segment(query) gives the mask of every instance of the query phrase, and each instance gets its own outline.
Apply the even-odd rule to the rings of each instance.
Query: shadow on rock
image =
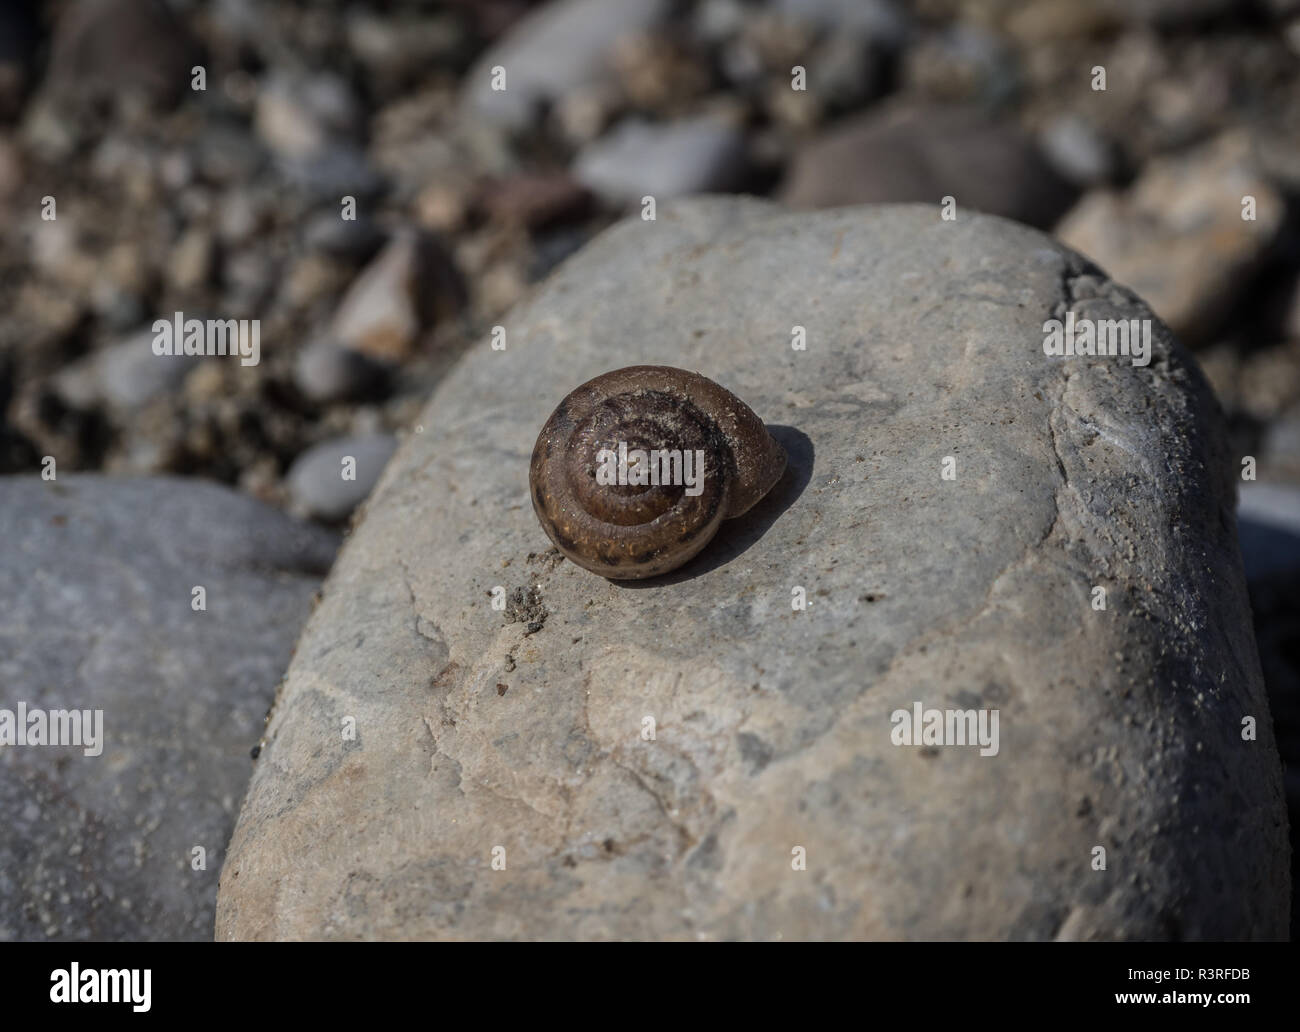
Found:
[[[663,575],[642,580],[612,581],[616,586],[627,588],[657,587],[689,580],[712,571],[735,559],[761,538],[774,523],[802,494],[811,478],[815,455],[813,443],[804,433],[792,427],[768,424],[767,428],[772,437],[784,448],[788,459],[786,470],[771,491],[743,516],[723,522],[714,538],[699,555],[682,567]]]

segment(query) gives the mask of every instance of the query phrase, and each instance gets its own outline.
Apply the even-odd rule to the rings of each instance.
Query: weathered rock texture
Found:
[[[167,478],[114,479],[63,474],[54,483],[26,475],[0,478],[0,522],[6,538],[0,553],[0,594],[7,602],[0,638],[0,708],[103,710],[102,753],[90,757],[79,747],[0,745],[0,813],[7,815],[0,839],[0,939],[201,940],[211,938],[218,870],[251,769],[250,753],[317,586],[332,558],[337,538],[324,530],[296,523],[270,507],[217,485]],[[192,588],[206,588],[206,612],[192,609]],[[206,869],[195,869],[196,846],[204,850]]]
[[[1288,859],[1280,770],[1251,631],[1234,529],[1232,462],[1224,450],[1215,404],[1199,372],[1157,323],[1154,360],[1044,357],[1043,321],[1072,307],[1079,317],[1150,316],[1141,301],[1041,233],[990,217],[943,222],[934,207],[863,208],[795,215],[749,200],[700,200],[662,208],[657,223],[628,219],[588,246],[507,320],[508,350],[474,352],[437,389],[415,434],[392,460],[333,571],[287,675],[222,875],[217,924],[219,938],[962,938],[1277,937],[1286,934]],[[568,390],[602,371],[639,362],[695,369],[734,391],[771,425],[791,456],[787,477],[751,514],[730,524],[690,566],[644,586],[609,583],[551,555],[527,497],[529,455],[538,429]],[[893,746],[890,715],[913,707],[998,709],[1001,748]],[[497,584],[513,596],[505,614],[490,605]],[[792,325],[807,327],[807,351],[791,350]],[[1242,741],[1242,717],[1257,719],[1258,740]],[[794,587],[807,589],[809,608],[792,611]],[[1107,588],[1106,610],[1092,608],[1093,586]]]

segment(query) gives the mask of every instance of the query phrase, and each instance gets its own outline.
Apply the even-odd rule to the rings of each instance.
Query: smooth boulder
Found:
[[[1043,324],[1054,317],[1151,319],[1143,302],[1045,234],[996,218],[965,215],[946,223],[935,206],[864,207],[797,215],[758,201],[713,198],[661,206],[657,222],[629,217],[586,246],[505,320],[505,351],[485,340],[443,380],[371,496],[290,665],[221,877],[218,938],[821,939],[1281,938],[1287,933],[1288,851],[1281,773],[1251,629],[1234,524],[1234,475],[1216,404],[1196,366],[1156,321],[1149,360],[1046,356]],[[657,580],[619,585],[583,571],[551,551],[528,498],[528,461],[539,428],[568,391],[603,371],[640,362],[698,370],[734,392],[768,423],[790,457],[785,479],[687,566]],[[999,716],[996,746],[894,744],[915,706]]]

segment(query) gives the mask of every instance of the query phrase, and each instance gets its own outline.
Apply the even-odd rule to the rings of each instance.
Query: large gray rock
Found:
[[[0,553],[0,592],[8,602],[0,640],[0,710],[102,709],[102,739],[96,756],[79,747],[0,745],[0,940],[197,940],[211,937],[218,869],[251,768],[249,756],[317,584],[331,562],[337,538],[218,485],[166,478],[116,480],[71,474],[49,483],[29,474],[0,479],[0,519],[6,542]],[[206,588],[206,612],[192,609],[192,588]],[[206,869],[194,869],[196,846],[206,851]]]
[[[1287,928],[1288,852],[1279,763],[1252,638],[1233,520],[1235,462],[1226,452],[1215,405],[1199,371],[1156,323],[1152,361],[1045,357],[1043,321],[1063,315],[1149,318],[1145,305],[1043,234],[999,219],[969,216],[945,223],[933,207],[912,206],[791,214],[754,200],[703,199],[662,207],[657,223],[629,218],[590,244],[506,321],[508,351],[479,347],[439,385],[415,433],[387,466],[302,638],[286,678],[221,877],[219,938],[960,938],[1281,937]],[[538,430],[567,391],[600,372],[638,362],[698,369],[734,391],[770,424],[790,455],[789,472],[773,493],[677,573],[638,586],[605,582],[550,553],[527,496],[529,456]],[[892,745],[892,713],[924,708],[998,710],[999,750]],[[807,351],[791,350],[792,325],[807,328]],[[809,608],[792,611],[793,588],[806,588]],[[510,604],[495,612],[489,595],[499,584]],[[1245,716],[1256,719],[1258,740],[1241,738]],[[1107,589],[1107,609],[1093,609],[1094,586]]]

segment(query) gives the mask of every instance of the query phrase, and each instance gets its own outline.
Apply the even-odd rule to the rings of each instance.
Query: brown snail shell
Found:
[[[754,412],[733,394],[698,373],[662,366],[632,366],[600,375],[576,388],[558,406],[540,432],[530,462],[530,493],[541,525],[555,545],[577,565],[611,579],[640,579],[666,573],[693,558],[713,537],[722,520],[742,515],[771,490],[786,468],[786,455]],[[621,442],[631,450],[703,452],[703,474],[699,494],[690,495],[682,484],[613,484],[597,479],[601,449],[617,450]]]

